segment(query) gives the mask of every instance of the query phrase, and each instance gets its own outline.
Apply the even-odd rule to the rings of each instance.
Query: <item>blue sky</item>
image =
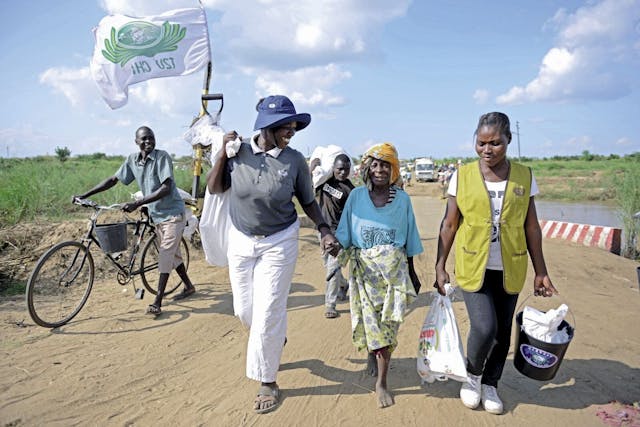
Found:
[[[519,122],[521,156],[579,155],[585,150],[599,154],[627,154],[640,151],[640,0],[437,1],[327,0],[203,0],[208,17],[214,72],[210,91],[225,93],[221,126],[247,137],[252,133],[257,98],[279,92],[292,98],[298,111],[312,114],[312,124],[293,138],[292,146],[307,155],[318,145],[337,144],[357,156],[375,142],[390,141],[396,145],[402,158],[432,156],[437,158],[474,156],[472,136],[479,116],[488,111],[503,111],[510,116],[514,133]],[[196,0],[26,0],[0,2],[3,28],[0,40],[0,98],[3,106],[0,118],[0,157],[26,157],[53,153],[57,146],[70,148],[72,155],[99,152],[122,155],[135,151],[134,130],[142,124],[153,127],[160,148],[181,156],[192,152],[182,136],[198,111],[204,70],[188,76],[150,80],[130,87],[128,105],[112,111],[100,97],[88,69],[94,46],[92,30],[104,16],[115,13],[145,17],[176,8],[197,6]],[[518,157],[516,134],[508,155]]]

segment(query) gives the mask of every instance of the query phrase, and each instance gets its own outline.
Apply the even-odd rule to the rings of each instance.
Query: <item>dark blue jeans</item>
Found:
[[[463,292],[464,299],[470,321],[470,330],[467,342],[467,371],[474,375],[482,375],[482,383],[496,387],[498,382],[501,377],[510,345],[512,322],[517,302],[518,295],[507,294],[503,287],[503,271],[486,270],[483,285],[477,292]]]

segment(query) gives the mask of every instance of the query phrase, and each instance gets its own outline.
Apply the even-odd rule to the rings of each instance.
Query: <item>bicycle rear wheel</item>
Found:
[[[73,241],[58,243],[42,255],[30,276],[26,288],[26,300],[29,313],[34,322],[43,327],[54,328],[64,325],[76,316],[87,301],[92,288],[94,276],[94,263],[88,248],[79,242]]]
[[[154,234],[146,243],[142,252],[140,265],[142,281],[145,288],[151,293],[157,295],[157,288],[159,279],[158,262],[159,247],[157,235]],[[171,294],[182,285],[182,281],[174,269],[170,274],[165,290],[165,295]],[[185,267],[188,271],[190,256],[188,246],[185,239],[181,237],[180,248]]]

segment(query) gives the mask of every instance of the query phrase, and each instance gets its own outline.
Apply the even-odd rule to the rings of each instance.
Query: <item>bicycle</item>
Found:
[[[143,299],[145,289],[136,289],[133,278],[140,274],[144,287],[153,294],[157,294],[158,272],[158,246],[155,228],[145,207],[140,209],[140,218],[117,224],[97,224],[98,217],[107,210],[121,210],[124,204],[102,206],[90,200],[75,198],[74,204],[95,210],[91,216],[86,234],[79,241],[71,240],[58,243],[45,252],[39,259],[28,280],[26,288],[26,300],[29,314],[35,323],[44,327],[55,328],[66,324],[78,314],[85,304],[92,290],[95,273],[94,261],[90,249],[94,244],[105,254],[107,259],[117,268],[117,281],[122,285],[132,282],[136,298]],[[124,242],[114,244],[104,237],[97,234],[98,227],[118,226],[120,237],[124,234]],[[182,283],[176,273],[172,271],[164,295],[174,292]],[[189,267],[189,250],[185,239],[181,238],[180,246],[185,267]],[[128,253],[128,258],[123,256],[127,251],[126,235],[130,229],[135,240]],[[142,246],[139,265],[136,269],[137,256]]]

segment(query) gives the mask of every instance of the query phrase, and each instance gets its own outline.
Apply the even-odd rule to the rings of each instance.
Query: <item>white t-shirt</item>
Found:
[[[497,270],[503,270],[500,242],[500,225],[499,221],[502,209],[504,193],[506,188],[507,181],[491,182],[484,180],[489,193],[492,212],[493,229],[491,237],[489,257],[486,269]],[[457,188],[457,171],[455,171],[451,178],[448,189],[448,194],[452,196],[456,196]],[[535,196],[539,192],[536,181],[532,174],[531,190],[530,197]]]

